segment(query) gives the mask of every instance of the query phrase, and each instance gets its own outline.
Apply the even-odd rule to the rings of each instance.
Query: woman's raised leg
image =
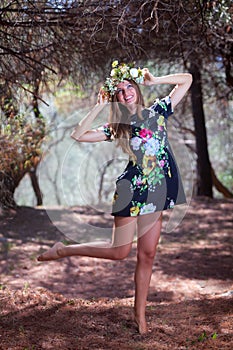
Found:
[[[142,334],[147,332],[147,327],[145,315],[146,303],[149,287],[152,271],[153,263],[156,251],[156,248],[159,240],[161,229],[162,219],[162,215],[159,211],[159,213],[151,214],[139,217],[138,222],[138,232],[137,255],[137,263],[135,273],[135,294],[134,313],[134,317],[139,329],[139,333]]]
[[[65,257],[70,256],[87,256],[91,257],[108,259],[117,260],[124,259],[129,253],[131,249],[135,231],[136,227],[137,217],[114,217],[114,223],[112,235],[112,242],[93,242],[82,244],[77,244],[65,246],[64,244],[60,242],[56,243],[53,247],[38,257],[38,261],[47,261],[54,260]]]

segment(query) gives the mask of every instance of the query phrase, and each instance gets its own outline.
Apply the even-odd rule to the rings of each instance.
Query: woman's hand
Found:
[[[148,85],[147,86],[155,84],[155,77],[150,73],[148,68],[143,68],[142,70],[144,78],[144,80],[142,84],[144,85]]]
[[[110,96],[109,96],[108,92],[105,91],[101,88],[98,94],[97,103],[97,105],[105,104],[109,103]]]

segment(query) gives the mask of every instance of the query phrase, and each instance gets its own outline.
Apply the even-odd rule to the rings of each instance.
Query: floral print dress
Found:
[[[143,121],[136,114],[131,117],[132,135],[130,141],[130,146],[137,159],[136,163],[132,161],[129,162],[124,171],[117,179],[116,184],[116,188],[113,199],[112,211],[111,215],[125,217],[142,215],[173,208],[177,204],[181,204],[186,203],[186,200],[178,168],[168,141],[167,134],[167,118],[173,113],[171,103],[170,97],[166,96],[164,99],[158,100],[149,108],[142,111]],[[102,128],[109,141],[111,138],[111,132],[108,122]]]

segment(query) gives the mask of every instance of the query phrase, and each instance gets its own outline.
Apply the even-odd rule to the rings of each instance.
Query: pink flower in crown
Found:
[[[139,136],[144,139],[148,139],[152,137],[153,133],[151,130],[145,128],[141,130],[140,129]]]

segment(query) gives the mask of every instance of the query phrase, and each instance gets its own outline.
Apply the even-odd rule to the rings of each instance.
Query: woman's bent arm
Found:
[[[106,137],[103,131],[99,130],[90,130],[91,128],[92,123],[99,113],[103,108],[106,104],[97,104],[81,121],[75,128],[71,133],[71,137],[77,141],[82,142],[97,142],[106,140]]]
[[[83,134],[77,139],[73,134],[72,132],[71,136],[72,138],[79,142],[98,142],[107,140],[107,138],[103,131],[99,129],[95,129],[97,130],[89,130],[87,131]]]
[[[173,90],[171,91],[169,95],[171,99],[172,105],[174,107],[178,104],[188,90],[191,85],[192,81],[192,75],[188,73],[182,73],[174,74],[158,77],[153,76],[146,67],[145,69],[144,67],[144,85],[170,84],[174,84],[175,86]]]

